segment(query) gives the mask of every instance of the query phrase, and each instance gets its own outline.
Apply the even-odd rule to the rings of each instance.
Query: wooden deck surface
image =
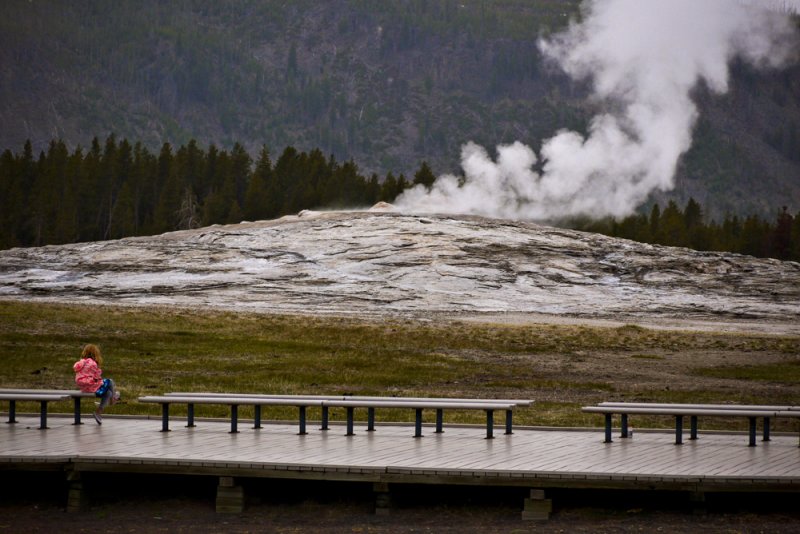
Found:
[[[404,482],[515,485],[538,487],[641,487],[657,489],[748,490],[800,490],[800,449],[797,435],[774,435],[772,441],[748,447],[746,433],[701,433],[699,440],[675,446],[672,432],[637,432],[633,439],[614,438],[614,443],[604,444],[602,430],[554,430],[519,428],[510,436],[498,431],[494,440],[484,439],[485,427],[445,427],[444,434],[436,434],[426,425],[423,438],[413,439],[413,425],[378,425],[376,432],[366,432],[364,423],[357,423],[356,435],[347,437],[343,426],[332,425],[330,431],[320,431],[310,422],[308,435],[297,436],[297,425],[270,423],[254,431],[246,421],[240,421],[240,434],[228,434],[229,422],[199,421],[197,428],[185,428],[183,420],[173,419],[171,432],[160,433],[160,419],[106,417],[101,427],[90,416],[83,425],[74,426],[70,417],[50,416],[48,430],[38,430],[38,416],[18,416],[18,424],[0,424],[0,467],[17,468],[22,465],[73,464],[84,470],[161,472]]]

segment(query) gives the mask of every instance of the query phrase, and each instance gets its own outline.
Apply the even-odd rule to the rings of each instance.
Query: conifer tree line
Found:
[[[48,149],[35,156],[29,140],[19,154],[6,149],[0,156],[0,249],[104,240],[220,224],[275,218],[305,209],[370,206],[379,201],[392,202],[404,189],[420,183],[430,188],[436,178],[426,161],[422,163],[411,181],[390,172],[381,181],[375,173],[365,178],[353,161],[340,163],[316,149],[304,153],[288,145],[274,163],[266,145],[254,160],[238,142],[229,151],[210,145],[205,151],[193,140],[176,149],[165,142],[157,155],[145,147],[111,135],[102,143],[95,137],[87,150],[79,147],[70,152],[62,140],[51,140]],[[683,210],[673,200],[662,210],[656,203],[648,214],[636,214],[621,220],[571,222],[569,226],[635,241],[800,261],[800,213],[793,216],[784,207],[772,222],[754,215],[744,218],[728,215],[722,223],[705,220],[702,207],[691,198]]]
[[[654,204],[649,214],[635,214],[618,221],[614,220],[592,221],[572,224],[572,226],[585,230],[646,243],[684,247],[705,251],[721,251],[786,260],[800,261],[800,213],[792,216],[784,206],[773,222],[754,215],[743,218],[727,215],[721,224],[713,220],[706,222],[701,205],[691,197],[683,210],[673,201],[669,201],[663,212],[659,204]]]
[[[316,149],[307,153],[288,146],[274,163],[267,148],[262,148],[255,161],[238,142],[229,152],[211,145],[205,151],[193,140],[176,149],[166,142],[155,155],[140,143],[132,144],[111,134],[102,144],[96,137],[87,150],[80,147],[70,152],[63,141],[52,140],[47,150],[35,156],[30,142],[26,142],[21,153],[4,150],[0,161],[0,248],[93,241],[159,233],[202,226],[273,218],[305,209],[370,206],[380,200],[391,201],[402,191],[415,183],[432,184],[435,175],[424,162],[412,181],[389,173],[380,181],[377,175],[362,176],[353,161],[340,163]]]

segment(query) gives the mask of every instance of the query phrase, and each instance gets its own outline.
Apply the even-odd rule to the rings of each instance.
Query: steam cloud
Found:
[[[466,213],[513,219],[548,220],[579,215],[623,217],[633,212],[654,190],[671,190],[679,157],[691,147],[691,133],[699,112],[689,94],[702,79],[712,91],[722,94],[728,89],[728,63],[737,56],[757,66],[779,66],[787,57],[795,36],[787,15],[736,0],[590,0],[583,3],[583,19],[549,41],[540,41],[540,50],[574,79],[591,79],[594,97],[611,110],[593,117],[588,127],[588,135],[562,130],[544,142],[540,151],[541,173],[533,169],[539,159],[533,149],[521,143],[498,146],[495,161],[484,148],[470,141],[462,147],[463,176],[441,175],[429,191],[422,184],[405,192],[394,202],[401,210],[415,212]]]

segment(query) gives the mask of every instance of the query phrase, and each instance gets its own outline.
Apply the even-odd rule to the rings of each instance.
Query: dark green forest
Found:
[[[0,28],[0,149],[18,149],[30,138],[34,153],[48,152],[51,138],[60,138],[71,148],[111,134],[137,141],[156,155],[166,141],[180,147],[193,140],[233,153],[236,143],[255,156],[264,144],[277,150],[290,145],[308,154],[316,148],[340,162],[357,161],[363,173],[384,176],[390,171],[411,176],[423,160],[438,174],[457,172],[461,145],[469,140],[490,148],[518,140],[536,149],[561,128],[582,132],[603,106],[589,98],[590,83],[574,81],[543,57],[537,44],[541,37],[562,30],[579,12],[579,0],[274,0],[184,0],[169,2],[143,2],[136,0],[4,0]],[[800,208],[800,61],[781,69],[763,70],[738,61],[731,65],[730,90],[722,96],[700,85],[692,96],[700,112],[691,147],[677,170],[675,188],[651,198],[665,207],[670,199],[683,207],[691,196],[701,202],[708,216],[721,220],[727,213],[774,218],[776,207]]]
[[[251,220],[271,219],[306,209],[368,207],[379,201],[391,202],[406,188],[419,183],[429,187],[436,178],[427,162],[422,162],[410,180],[403,175],[363,176],[354,160],[341,162],[317,149],[305,153],[289,145],[275,160],[265,145],[254,159],[238,142],[229,151],[212,145],[202,149],[194,139],[176,148],[166,142],[156,155],[141,144],[110,136],[103,142],[95,137],[87,150],[79,147],[70,152],[63,140],[51,140],[48,149],[36,155],[29,141],[18,154],[6,149],[0,157],[0,248],[49,245],[112,239]],[[785,260],[800,260],[800,213],[793,216],[783,207],[772,221],[753,215],[743,218],[730,214],[720,223],[708,219],[699,203],[690,198],[683,210],[672,200],[663,209],[655,203],[648,214],[635,214],[622,220],[572,221],[567,226],[647,243],[687,247],[699,250],[726,251]]]

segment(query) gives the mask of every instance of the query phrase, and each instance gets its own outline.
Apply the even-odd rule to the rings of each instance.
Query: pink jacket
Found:
[[[85,358],[78,361],[74,364],[73,369],[76,374],[75,381],[81,391],[86,392],[96,392],[101,386],[103,382],[101,377],[102,371],[94,360],[90,358]]]

